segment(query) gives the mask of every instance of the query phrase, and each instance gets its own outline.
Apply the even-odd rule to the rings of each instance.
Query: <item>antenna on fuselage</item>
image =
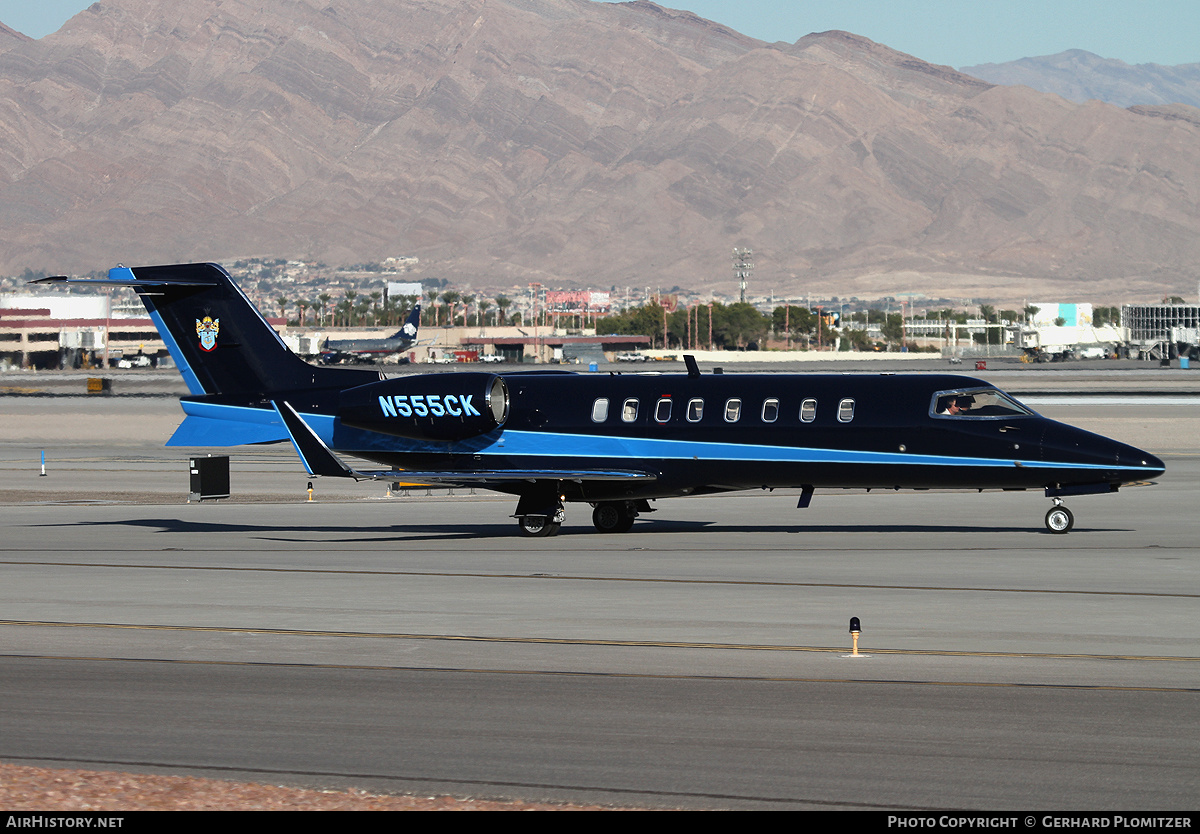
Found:
[[[683,358],[689,378],[697,378],[702,376],[694,356],[686,353]]]

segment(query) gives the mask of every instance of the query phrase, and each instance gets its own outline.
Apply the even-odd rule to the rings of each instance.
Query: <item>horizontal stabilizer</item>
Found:
[[[287,429],[280,423],[266,424],[188,415],[167,442],[166,446],[203,447],[271,443],[289,440]]]
[[[169,274],[159,275],[150,279],[142,279],[134,276],[132,269],[125,267],[117,267],[110,270],[108,278],[74,278],[66,276],[54,276],[31,280],[30,284],[71,284],[105,286],[123,286],[136,288],[167,287],[210,287],[219,285],[219,280],[210,278],[190,276],[186,278],[178,277]]]

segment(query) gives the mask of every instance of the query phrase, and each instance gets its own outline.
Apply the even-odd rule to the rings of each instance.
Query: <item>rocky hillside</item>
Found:
[[[867,297],[909,291],[955,296],[1123,298],[1194,292],[1200,237],[1200,111],[1185,107],[1126,110],[1096,102],[1080,105],[1024,88],[996,86],[846,33],[813,34],[792,45],[768,45],[692,15],[641,2],[618,4],[555,0],[101,0],[46,38],[0,47],[0,270],[87,271],[115,264],[270,255],[344,263],[415,254],[432,275],[475,286],[639,286],[734,290],[729,250],[746,245],[756,250],[755,288],[778,295],[816,292]]]

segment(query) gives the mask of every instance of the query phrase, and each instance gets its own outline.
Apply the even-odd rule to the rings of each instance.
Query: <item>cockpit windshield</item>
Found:
[[[938,417],[959,418],[1007,418],[1033,415],[1031,411],[1003,392],[993,388],[979,388],[954,391],[942,391],[934,394],[931,405],[931,414]]]

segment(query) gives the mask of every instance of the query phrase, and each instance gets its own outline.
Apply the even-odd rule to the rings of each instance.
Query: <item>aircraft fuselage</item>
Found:
[[[598,501],[625,498],[652,498],[764,487],[1022,489],[1114,485],[1157,476],[1163,468],[1160,460],[1131,446],[1041,417],[1010,400],[954,416],[936,413],[937,399],[954,392],[1001,392],[982,380],[950,375],[740,375],[517,373],[502,376],[509,395],[505,422],[480,435],[445,442],[400,437],[336,425],[330,446],[394,467],[417,470],[584,469],[608,466],[643,469],[655,477],[646,482],[563,481],[560,489],[566,500]],[[389,433],[389,414],[380,406],[380,422],[370,426]],[[520,493],[520,483],[496,489]],[[461,419],[447,413],[447,424]]]

